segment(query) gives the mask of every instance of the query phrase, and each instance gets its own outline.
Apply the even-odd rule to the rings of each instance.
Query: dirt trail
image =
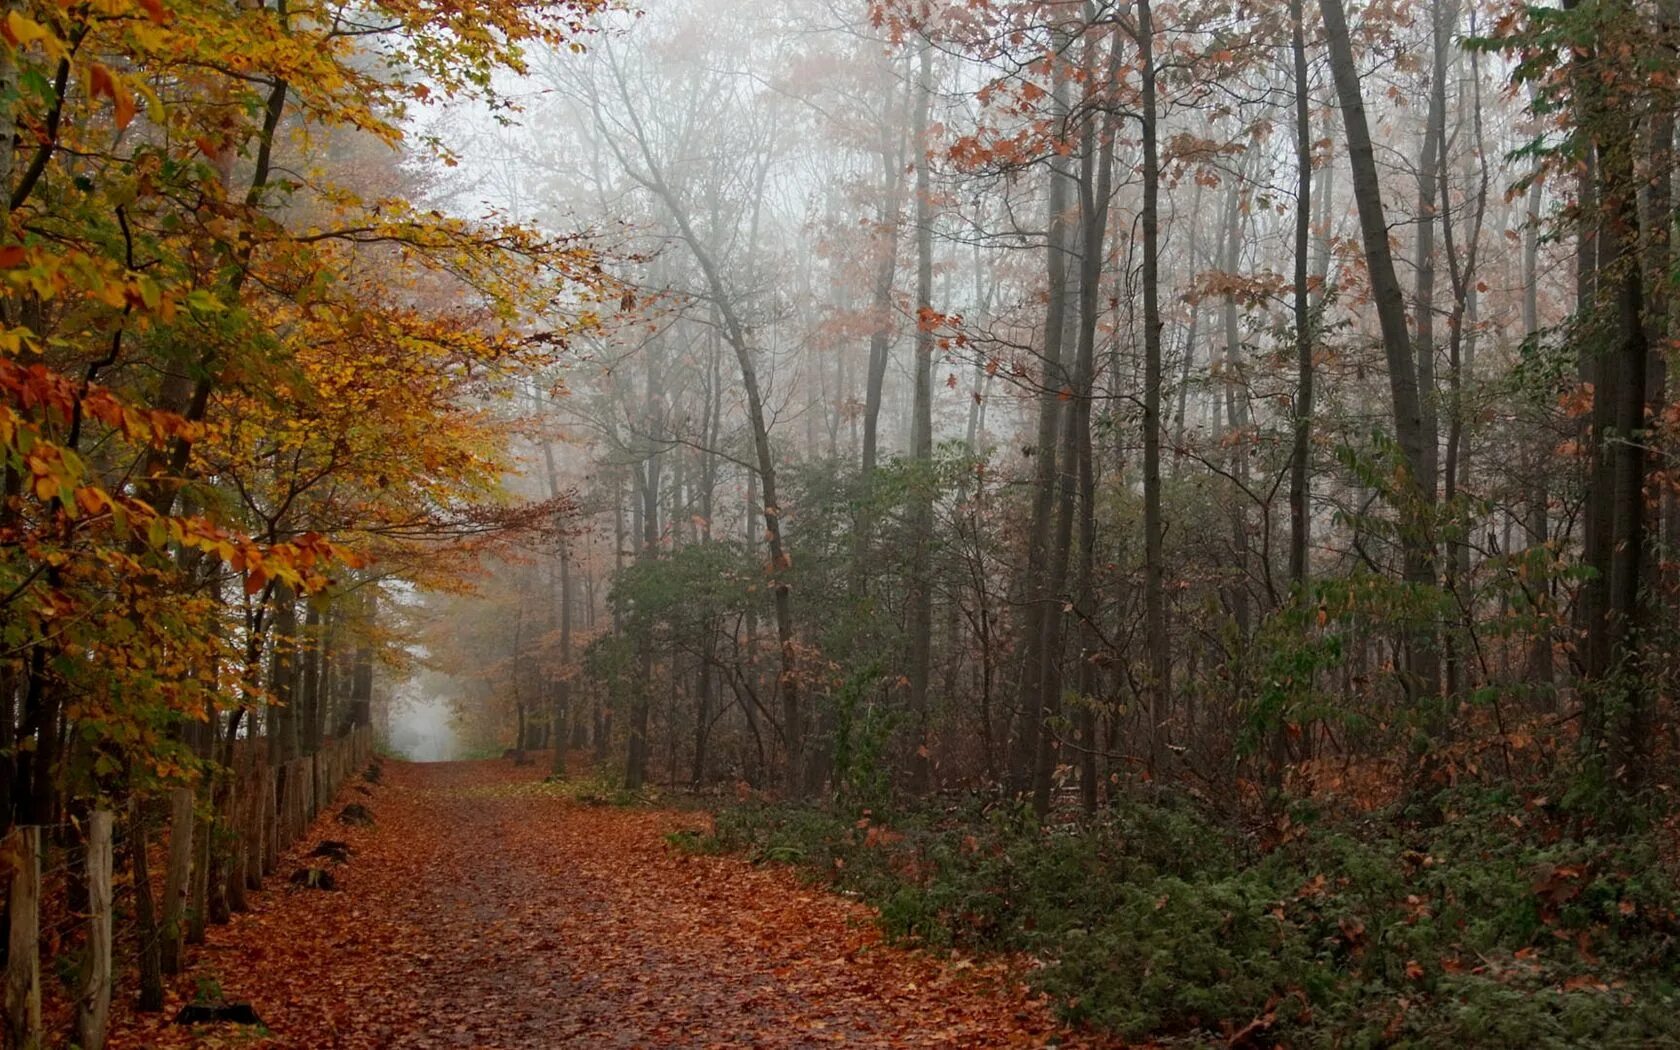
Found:
[[[416,765],[387,762],[384,782],[363,798],[378,820],[372,828],[343,828],[325,815],[301,850],[328,836],[350,841],[353,859],[337,870],[339,892],[293,889],[282,878],[299,864],[294,857],[254,900],[254,910],[212,933],[176,986],[163,1018],[119,1012],[112,1046],[415,1047],[1027,1047],[1078,1044],[1057,1033],[1045,1007],[1022,992],[999,967],[956,964],[881,945],[862,906],[800,884],[790,873],[725,858],[689,856],[666,845],[665,834],[704,819],[693,815],[591,806],[561,798],[533,768],[498,762]],[[273,1035],[254,1041],[229,1029],[192,1035],[166,1022],[181,1002],[210,980],[229,998],[251,1001]]]

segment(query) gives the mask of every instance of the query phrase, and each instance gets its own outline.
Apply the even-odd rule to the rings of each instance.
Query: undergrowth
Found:
[[[1328,818],[1301,804],[1269,828],[1269,848],[1185,803],[1127,800],[1083,823],[1044,828],[1015,806],[966,801],[897,814],[892,821],[816,808],[754,802],[720,812],[712,834],[685,837],[682,847],[794,864],[870,902],[890,938],[932,948],[1024,952],[1035,961],[1031,980],[1057,1001],[1068,1019],[1136,1038],[1214,1045],[1325,1047],[1636,1047],[1680,1044],[1680,894],[1653,832],[1601,837],[1567,833],[1546,804],[1486,790],[1453,792],[1443,799],[1444,820],[1427,827],[1408,825],[1393,814]]]
[[[450,788],[450,793],[470,797],[521,797],[560,798],[586,805],[622,807],[648,806],[664,802],[663,796],[651,786],[636,790],[628,789],[616,778],[593,771],[586,774],[561,777],[550,775],[540,780],[510,780]]]

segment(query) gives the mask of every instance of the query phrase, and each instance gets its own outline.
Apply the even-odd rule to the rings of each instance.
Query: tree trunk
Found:
[[[629,727],[625,780],[625,787],[634,792],[645,785],[650,751],[648,737],[653,688],[654,656],[650,625],[642,625],[637,636],[638,668]],[[640,513],[642,532],[637,560],[644,563],[656,557],[659,538],[659,468],[657,456],[650,456],[640,467],[638,473],[641,501]],[[653,380],[649,375],[649,401],[652,402]]]
[[[370,583],[361,586],[360,623],[361,634],[354,651],[351,680],[350,703],[346,729],[370,728],[374,670],[374,652],[371,636],[377,617],[377,595]]]
[[[294,684],[299,644],[295,594],[288,585],[278,583],[274,593],[273,637],[270,655],[270,693],[274,701],[271,709],[268,758],[275,765],[288,761],[300,753],[300,729]]]
[[[1081,799],[1088,812],[1096,805],[1095,739],[1096,727],[1094,699],[1091,695],[1094,604],[1094,477],[1091,426],[1097,328],[1102,302],[1102,280],[1107,249],[1106,240],[1116,129],[1113,119],[1106,121],[1099,137],[1094,115],[1087,118],[1081,135],[1079,283],[1076,350],[1070,385],[1072,396],[1065,418],[1053,588],[1075,615],[1080,643],[1075,674],[1081,754]],[[1034,808],[1041,817],[1048,812],[1057,752],[1047,731],[1041,738],[1034,781]],[[1055,696],[1059,697],[1062,613],[1054,612],[1047,619],[1045,682],[1056,683]],[[1120,55],[1118,37],[1109,35],[1105,84],[1118,83]],[[1087,48],[1087,84],[1095,80],[1101,43],[1093,39]],[[1071,594],[1066,583],[1077,524],[1078,554]]]
[[[1646,405],[1649,359],[1635,151],[1640,148],[1636,115],[1602,97],[1608,72],[1599,69],[1601,53],[1625,53],[1634,42],[1609,38],[1576,59],[1574,73],[1579,91],[1577,122],[1594,135],[1597,212],[1594,315],[1604,313],[1605,348],[1586,343],[1581,368],[1593,384],[1593,464],[1587,497],[1589,533],[1584,556],[1594,572],[1583,586],[1588,652],[1583,714],[1583,740],[1590,751],[1603,750],[1607,774],[1624,790],[1635,790],[1642,784],[1649,751],[1651,691],[1641,659],[1640,639],[1646,510],[1644,502]],[[1638,23],[1632,12],[1618,2],[1600,15],[1601,24],[1625,32]],[[1583,212],[1582,221],[1591,224],[1596,216]]]
[[[932,102],[931,73],[932,44],[925,44],[921,50],[913,138],[916,150],[916,234],[917,272],[916,295],[917,323],[914,363],[914,394],[911,454],[920,471],[912,487],[909,521],[913,546],[908,582],[910,759],[909,791],[916,796],[927,792],[931,777],[928,729],[928,697],[931,672],[932,605],[931,534],[933,530],[933,446],[931,412],[932,368],[935,349],[932,325],[932,235],[933,213],[931,197],[929,123]]]
[[[1537,344],[1540,337],[1538,298],[1538,264],[1541,227],[1541,199],[1544,183],[1537,172],[1530,183],[1527,199],[1523,254],[1523,320],[1526,340]],[[1540,445],[1542,454],[1535,457],[1531,465],[1525,512],[1525,528],[1529,550],[1544,550],[1550,538],[1550,499],[1547,482],[1544,446]],[[1554,655],[1549,621],[1542,620],[1534,627],[1527,658],[1526,679],[1544,694],[1552,694],[1554,683]],[[1550,616],[1550,610],[1537,598],[1535,613],[1540,617]]]
[[[1598,396],[1612,399],[1612,432],[1601,435],[1608,449],[1611,513],[1609,582],[1605,623],[1608,662],[1604,670],[1623,708],[1611,739],[1610,769],[1627,790],[1635,790],[1643,784],[1649,749],[1651,692],[1641,660],[1642,584],[1645,551],[1646,388],[1649,364],[1644,312],[1644,278],[1639,258],[1639,228],[1634,151],[1638,142],[1633,127],[1618,126],[1599,145],[1606,217],[1600,243],[1611,263],[1605,268],[1618,275],[1613,293],[1614,340],[1603,360]],[[1591,494],[1596,502],[1605,495],[1602,491]]]
[[[1159,303],[1159,230],[1158,207],[1160,172],[1157,140],[1156,77],[1153,48],[1154,26],[1151,0],[1139,0],[1137,7],[1137,30],[1142,83],[1142,205],[1139,222],[1143,245],[1142,278],[1143,283],[1145,368],[1143,409],[1145,572],[1145,643],[1150,651],[1145,709],[1145,767],[1151,776],[1157,773],[1162,745],[1161,729],[1171,705],[1171,654],[1165,593],[1164,530],[1160,468],[1161,337],[1162,327]]]
[[[1009,789],[1018,796],[1030,791],[1048,700],[1042,676],[1044,620],[1052,615],[1046,572],[1048,566],[1056,484],[1057,453],[1056,446],[1066,380],[1061,360],[1066,318],[1069,190],[1071,181],[1064,158],[1058,153],[1050,161],[1046,266],[1048,289],[1036,434],[1031,521],[1028,534],[1027,562],[1024,570],[1020,631],[1022,655],[1017,727],[1009,765]],[[1052,61],[1052,119],[1064,120],[1068,110],[1068,77],[1064,62],[1058,57]],[[1065,30],[1057,29],[1058,42],[1065,41]]]
[[[571,554],[569,542],[563,540],[559,554],[560,673],[555,689],[552,729],[553,756],[551,770],[556,775],[565,776],[567,746],[566,723],[572,704],[571,690],[572,682],[571,675],[573,620],[573,610],[571,572]]]
[[[902,122],[882,121],[879,155],[882,169],[882,203],[878,214],[879,234],[882,238],[871,297],[872,324],[866,375],[860,467],[861,508],[855,527],[850,585],[854,599],[866,594],[868,579],[866,568],[873,529],[871,486],[879,455],[879,421],[892,336],[894,307],[892,293],[897,260],[904,181]],[[905,108],[910,105],[911,93],[906,91]]]
[[[1319,0],[1325,23],[1327,48],[1343,118],[1365,258],[1387,366],[1396,439],[1408,475],[1395,495],[1399,517],[1405,581],[1416,587],[1433,591],[1436,581],[1432,522],[1434,498],[1432,446],[1436,437],[1426,429],[1416,364],[1406,320],[1405,298],[1395,272],[1376,162],[1342,0]],[[1427,625],[1415,625],[1408,631],[1406,688],[1409,698],[1419,707],[1435,707],[1439,698],[1439,666],[1435,632]]]
[[[1442,193],[1441,161],[1446,139],[1446,53],[1450,44],[1446,35],[1446,20],[1439,0],[1431,0],[1429,9],[1432,31],[1432,54],[1426,122],[1417,177],[1414,307],[1416,381],[1422,432],[1420,447],[1422,455],[1418,484],[1432,499],[1437,487],[1438,465],[1436,392],[1434,379],[1435,345],[1434,325],[1436,272],[1435,233]]]
[[[1311,233],[1312,185],[1310,90],[1302,0],[1290,0],[1291,48],[1294,81],[1295,151],[1297,190],[1293,252],[1293,333],[1295,342],[1296,384],[1290,469],[1289,510],[1290,515],[1289,572],[1292,600],[1303,607],[1308,599],[1311,522],[1310,500],[1312,423],[1315,379],[1312,307],[1309,288],[1309,245]],[[1267,784],[1274,790],[1282,789],[1289,756],[1289,711],[1273,712],[1266,772]]]
[[[1485,215],[1489,179],[1484,159],[1477,188],[1472,195],[1467,245],[1459,249],[1449,196],[1443,199],[1440,215],[1453,296],[1448,329],[1449,411],[1444,484],[1445,499],[1454,516],[1467,515],[1470,509],[1458,501],[1468,482],[1470,452],[1465,424],[1464,387],[1474,368],[1478,301],[1476,288],[1481,231]],[[1447,588],[1459,601],[1463,610],[1460,617],[1462,632],[1448,631],[1443,649],[1446,654],[1446,694],[1454,704],[1467,683],[1462,650],[1472,639],[1475,626],[1469,601],[1457,591],[1461,581],[1468,579],[1470,546],[1466,539],[1474,523],[1462,516],[1448,536]],[[1473,52],[1471,58],[1474,111],[1469,115],[1473,128],[1473,152],[1483,157],[1478,64]],[[1437,45],[1443,47],[1458,16],[1456,3],[1449,8],[1448,23],[1436,22]],[[1444,185],[1448,161],[1444,153],[1440,159],[1440,178]],[[1470,151],[1465,152],[1465,168],[1471,167]]]
[[[300,692],[298,718],[299,730],[299,754],[312,754],[319,749],[321,741],[321,724],[324,645],[322,617],[315,601],[306,601],[301,656],[303,663],[299,688]]]

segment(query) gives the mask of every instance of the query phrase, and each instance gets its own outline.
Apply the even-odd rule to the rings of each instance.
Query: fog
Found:
[[[1566,485],[1553,451],[1555,396],[1523,385],[1575,292],[1571,250],[1555,233],[1570,204],[1568,187],[1514,152],[1535,130],[1503,57],[1464,49],[1479,15],[1450,3],[1362,13],[1351,44],[1311,10],[1052,2],[958,4],[680,0],[602,17],[580,51],[533,52],[527,72],[501,83],[514,109],[456,108],[433,117],[439,134],[465,144],[443,191],[458,211],[507,216],[561,237],[586,230],[622,282],[556,370],[521,381],[507,411],[520,495],[565,504],[552,532],[497,552],[477,593],[432,595],[429,645],[474,745],[584,746],[632,780],[846,783],[863,747],[873,775],[910,787],[1001,779],[1042,796],[1071,778],[1089,792],[1176,761],[1198,769],[1233,753],[1241,718],[1270,689],[1258,648],[1321,584],[1358,577],[1456,583],[1463,637],[1406,651],[1453,691],[1496,666],[1475,622],[1500,603],[1498,555],[1554,542],[1575,520],[1550,497]],[[1355,690],[1378,721],[1407,679],[1361,673]],[[1337,639],[1365,665],[1395,666],[1387,641],[1371,632]],[[1503,637],[1515,654],[1545,645],[1546,624]]]
[[[420,762],[448,761],[460,757],[454,724],[456,716],[455,706],[445,697],[433,695],[406,695],[394,699],[389,707],[387,739],[388,747],[405,758]]]

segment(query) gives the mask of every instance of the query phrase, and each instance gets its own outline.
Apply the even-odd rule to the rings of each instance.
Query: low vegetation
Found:
[[[1015,804],[962,799],[883,815],[771,803],[749,803],[719,812],[712,834],[686,836],[688,849],[740,852],[767,862],[790,863],[872,904],[890,937],[939,949],[1020,952],[1032,959],[1031,980],[1071,1019],[1130,1037],[1181,1040],[1190,1045],[1393,1046],[1647,1046],[1680,1038],[1680,999],[1673,979],[1680,959],[1680,902],[1669,828],[1599,834],[1544,797],[1468,788],[1440,799],[1440,821],[1422,825],[1402,813],[1348,814],[1300,803],[1262,827],[1236,827],[1174,797],[1123,801],[1090,820],[1044,826]]]

